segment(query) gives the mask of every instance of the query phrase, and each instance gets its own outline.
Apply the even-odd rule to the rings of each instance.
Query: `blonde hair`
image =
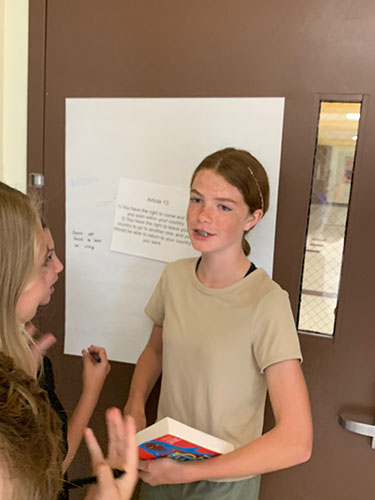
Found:
[[[255,157],[245,150],[240,150],[233,148],[225,148],[209,155],[198,165],[193,174],[191,181],[191,187],[198,173],[203,170],[212,170],[225,179],[230,184],[236,187],[241,193],[245,202],[247,205],[251,214],[257,209],[261,209],[264,215],[269,208],[269,186],[268,177],[263,166]],[[248,231],[245,230],[242,241],[242,249],[246,256],[250,254],[250,246],[245,237]]]
[[[55,500],[62,488],[63,482],[62,472],[63,450],[61,431],[61,423],[56,413],[51,409],[49,399],[47,394],[32,377],[27,376],[22,370],[15,368],[14,361],[0,352],[0,469],[2,485],[6,488],[8,500],[16,500],[21,498],[25,500],[38,500],[42,499]]]
[[[29,375],[36,378],[38,363],[31,351],[32,339],[25,329],[24,325],[17,319],[16,308],[19,299],[32,275],[34,266],[37,235],[40,225],[40,219],[37,204],[24,194],[0,182],[0,350],[12,357],[17,367],[22,369]]]

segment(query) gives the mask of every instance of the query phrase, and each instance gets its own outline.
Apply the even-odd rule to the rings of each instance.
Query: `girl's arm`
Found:
[[[141,461],[139,467],[141,469],[140,478],[152,485],[174,483],[181,483],[211,479],[236,478],[269,472],[293,466],[306,461],[310,458],[312,447],[312,421],[309,400],[305,382],[300,365],[299,360],[288,360],[270,365],[265,371],[270,399],[275,419],[275,425],[271,430],[252,442],[228,454],[202,461],[181,464],[169,459],[160,459],[151,461]]]
[[[83,364],[83,380],[81,396],[68,422],[68,430],[67,434],[68,446],[68,452],[63,463],[63,473],[67,470],[73,459],[78,449],[87,426],[96,405],[106,377],[110,370],[110,366],[107,357],[105,349],[97,346],[89,346],[88,351],[82,350]],[[100,357],[100,362],[94,361],[93,357]]]
[[[162,326],[154,325],[148,342],[144,350],[138,359],[132,379],[128,400],[124,408],[124,414],[128,414],[132,415],[136,422],[137,432],[146,426],[145,407],[146,401],[162,370]]]

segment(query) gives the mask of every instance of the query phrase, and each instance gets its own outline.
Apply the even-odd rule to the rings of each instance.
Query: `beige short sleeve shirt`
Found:
[[[239,282],[223,289],[213,289],[203,286],[196,277],[195,268],[197,259],[183,259],[167,265],[145,310],[146,314],[154,323],[163,327],[163,370],[161,391],[158,410],[158,419],[169,416],[189,425],[231,442],[238,448],[260,436],[262,431],[265,400],[267,388],[264,371],[270,365],[284,360],[302,358],[296,329],[287,294],[261,269],[257,269]]]

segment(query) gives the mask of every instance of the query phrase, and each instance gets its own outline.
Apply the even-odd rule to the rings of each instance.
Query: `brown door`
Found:
[[[368,432],[374,432],[375,414],[375,342],[374,327],[375,315],[373,282],[375,275],[373,262],[375,251],[375,197],[371,194],[375,181],[375,170],[371,167],[375,157],[374,143],[371,137],[375,109],[365,97],[362,106],[362,122],[360,128],[347,225],[340,289],[336,311],[336,323],[334,337],[300,334],[304,358],[303,368],[309,390],[313,412],[315,433],[313,454],[310,462],[296,468],[263,476],[261,500],[271,500],[279,498],[316,500],[373,498],[375,491],[375,451],[372,447],[372,438],[350,432],[339,425],[338,418],[369,424]],[[295,225],[302,224],[304,213],[294,217],[293,224],[281,220],[278,226],[278,234],[275,278],[290,291],[293,304],[297,309],[299,279],[290,269],[297,262],[293,260]],[[291,168],[288,176],[285,168],[282,175],[285,179],[285,197],[293,199],[296,191],[305,190],[304,184],[295,179],[298,174],[296,168]],[[273,421],[268,407],[267,425]],[[340,100],[339,96],[329,96],[329,99]],[[325,245],[322,238],[317,247]],[[340,99],[350,99],[349,95]],[[284,209],[280,206],[281,215]]]
[[[282,96],[286,98],[275,261],[275,279],[289,291],[293,307],[297,312],[312,172],[319,97],[323,93],[367,95],[370,99],[365,103],[351,202],[335,337],[331,339],[300,335],[305,359],[303,366],[311,396],[315,424],[315,443],[313,457],[309,463],[293,469],[264,476],[261,500],[337,500],[372,499],[375,493],[375,453],[368,438],[350,433],[339,426],[338,415],[373,424],[375,376],[374,294],[371,286],[375,281],[372,258],[375,253],[374,229],[375,143],[371,137],[375,128],[374,82],[375,6],[373,0],[315,0],[311,2],[265,0],[261,2],[216,0],[197,2],[161,0],[144,2],[131,0],[104,2],[100,0],[36,0],[30,3],[29,134],[28,162],[30,171],[44,170],[46,209],[59,254],[64,258],[65,226],[64,149],[65,97],[161,97]],[[72,408],[80,387],[80,359],[63,355],[64,309],[64,281],[62,276],[52,305],[45,313],[43,326],[57,334],[60,342],[52,354],[56,365],[58,391],[68,409]],[[93,423],[95,430],[103,436],[103,411],[106,406],[124,404],[133,366],[114,362]],[[71,476],[88,472],[87,453],[81,450]],[[150,405],[151,415],[155,409],[155,398]]]

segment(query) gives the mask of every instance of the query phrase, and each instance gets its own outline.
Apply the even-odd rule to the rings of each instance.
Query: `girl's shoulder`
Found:
[[[195,269],[195,266],[198,259],[194,257],[195,258],[187,258],[181,259],[168,263],[165,267],[162,275],[166,275],[171,276],[177,273],[188,273],[192,270],[190,269]]]
[[[248,280],[248,292],[255,298],[257,303],[264,301],[270,301],[277,300],[281,297],[288,297],[288,293],[282,289],[280,285],[269,276],[265,270],[261,268],[257,268],[251,275],[251,279]]]
[[[255,273],[252,273],[255,279],[256,285],[257,287],[261,287],[261,288],[265,293],[270,292],[277,290],[282,290],[282,289],[279,284],[270,277],[266,271],[262,268],[258,268],[253,272]]]

